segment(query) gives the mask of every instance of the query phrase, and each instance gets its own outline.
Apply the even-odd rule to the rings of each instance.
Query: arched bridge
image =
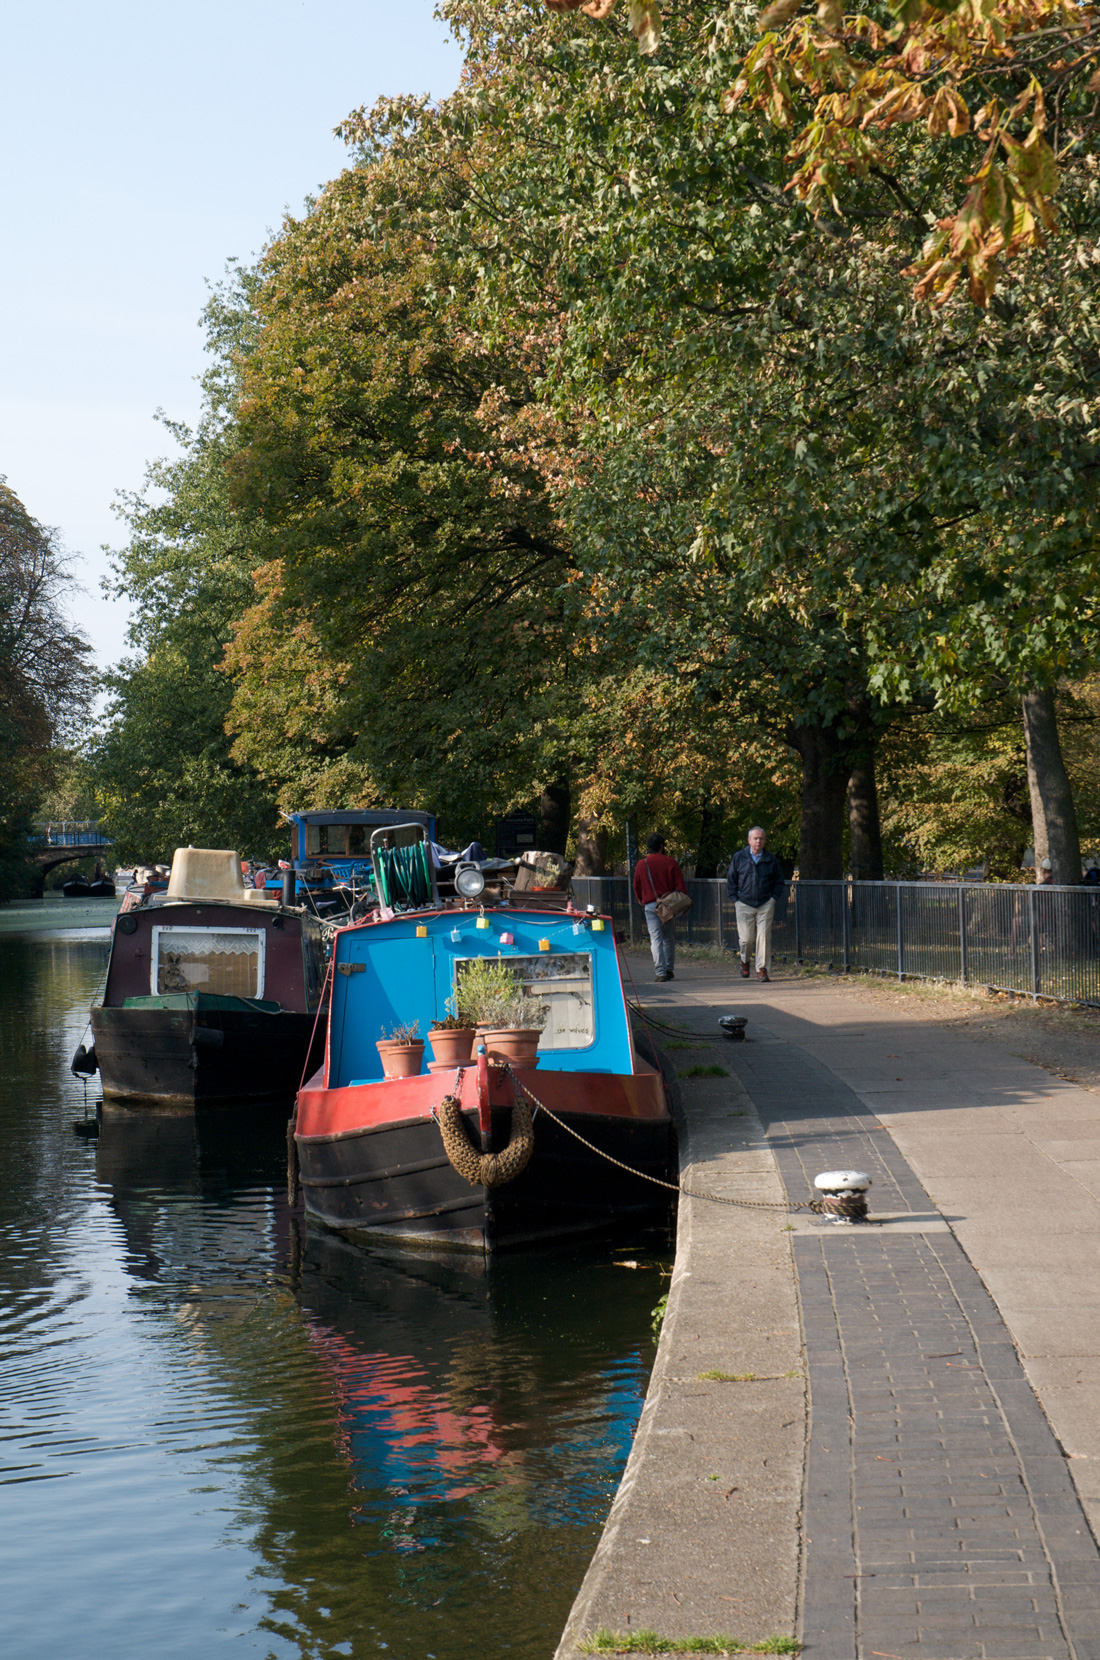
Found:
[[[58,865],[91,856],[100,857],[114,844],[101,831],[98,821],[83,820],[79,821],[50,821],[37,824],[30,839],[32,860],[38,867],[37,893],[41,895],[46,875]]]

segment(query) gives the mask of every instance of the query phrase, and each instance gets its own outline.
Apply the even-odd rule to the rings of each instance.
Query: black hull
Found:
[[[92,1009],[91,1024],[104,1095],[131,1101],[171,1105],[197,1105],[249,1100],[291,1101],[300,1083],[315,1017],[303,1012],[204,1011],[198,1028],[192,1011],[100,1007]]]
[[[514,1181],[490,1191],[471,1186],[449,1165],[435,1120],[421,1118],[332,1135],[297,1138],[300,1175],[307,1213],[343,1233],[489,1251],[578,1237],[666,1213],[674,1194],[599,1158],[546,1116],[536,1118],[534,1153],[525,1170]],[[636,1120],[587,1113],[575,1116],[578,1132],[621,1162],[668,1182],[675,1163],[671,1121]],[[493,1113],[493,1146],[504,1147],[509,1133],[510,1109]]]

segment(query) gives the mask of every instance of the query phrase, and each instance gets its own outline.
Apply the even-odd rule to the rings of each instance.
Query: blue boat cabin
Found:
[[[613,932],[603,919],[557,911],[532,913],[511,909],[481,914],[471,909],[397,916],[378,924],[346,929],[337,935],[334,953],[329,1088],[380,1081],[384,1075],[375,1043],[399,1025],[418,1023],[420,1036],[426,1038],[433,1020],[444,1018],[466,961],[480,957],[503,958],[515,967],[526,989],[550,1007],[549,1018],[539,1044],[540,1069],[631,1074],[633,1064],[628,1017]],[[424,1070],[432,1054],[426,1048]]]

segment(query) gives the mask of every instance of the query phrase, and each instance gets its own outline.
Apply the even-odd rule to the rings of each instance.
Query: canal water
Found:
[[[301,1223],[286,1208],[284,1123],[279,1112],[195,1114],[103,1108],[98,1139],[76,1135],[85,1089],[67,1070],[105,961],[105,934],[0,938],[0,1482],[5,1544],[0,1558],[5,1652],[38,1660],[196,1660],[207,1655],[408,1660],[549,1660],[611,1504],[640,1411],[654,1350],[649,1314],[664,1290],[653,1240],[478,1264],[359,1249]]]

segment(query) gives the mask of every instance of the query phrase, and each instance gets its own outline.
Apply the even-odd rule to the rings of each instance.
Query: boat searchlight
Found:
[[[464,899],[471,900],[479,898],[485,889],[485,876],[476,864],[466,863],[457,867],[454,879],[455,891]]]

